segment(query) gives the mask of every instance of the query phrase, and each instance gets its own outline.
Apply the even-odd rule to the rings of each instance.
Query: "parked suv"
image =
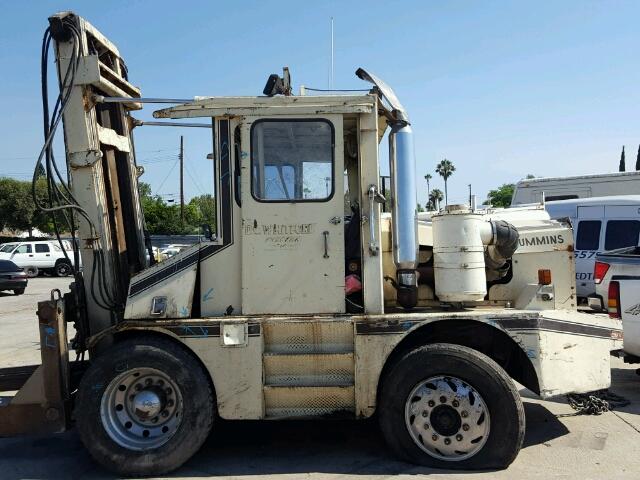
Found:
[[[60,276],[67,276],[72,273],[73,257],[73,250],[70,242],[63,240],[63,244],[69,258],[68,260],[58,241],[28,241],[8,243],[0,245],[0,259],[10,260],[23,269],[26,274],[30,277],[34,277],[43,272],[48,272]]]

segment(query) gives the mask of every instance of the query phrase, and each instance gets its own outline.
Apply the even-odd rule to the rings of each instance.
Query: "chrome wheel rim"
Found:
[[[163,445],[174,435],[181,423],[183,406],[181,391],[173,381],[163,372],[150,368],[136,368],[123,373],[111,381],[103,394],[100,410],[102,422],[108,436],[119,445],[130,450],[147,450],[157,448]]]
[[[483,448],[488,438],[491,423],[488,408],[483,398],[475,388],[462,380],[451,376],[434,376],[418,383],[412,390],[407,398],[405,409],[405,423],[411,437],[417,446],[426,453],[437,459],[447,461],[460,461],[473,457]]]

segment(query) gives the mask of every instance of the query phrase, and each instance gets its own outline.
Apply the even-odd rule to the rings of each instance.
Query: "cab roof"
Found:
[[[153,114],[154,118],[169,118],[174,119],[204,117],[227,117],[256,115],[261,116],[320,114],[371,113],[376,108],[377,96],[373,94],[356,95],[299,96],[217,97],[198,98],[191,102],[155,111]]]

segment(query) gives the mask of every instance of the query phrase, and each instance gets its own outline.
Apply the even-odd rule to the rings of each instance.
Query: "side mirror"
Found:
[[[202,234],[207,240],[211,241],[213,236],[211,228],[211,226],[207,224],[204,224],[201,226]]]

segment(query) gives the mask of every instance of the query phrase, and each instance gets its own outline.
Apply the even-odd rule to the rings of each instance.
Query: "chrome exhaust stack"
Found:
[[[393,258],[396,266],[397,294],[397,302],[405,308],[413,308],[417,303],[417,295],[418,291],[417,282],[418,252],[419,248],[417,224],[417,195],[415,173],[415,161],[412,128],[407,122],[393,124],[389,136],[389,155],[391,179]]]
[[[416,307],[418,294],[417,275],[419,242],[418,241],[417,212],[416,167],[412,131],[407,113],[390,87],[374,75],[360,68],[355,72],[358,77],[375,85],[381,95],[391,107],[388,122],[391,127],[389,135],[389,154],[391,182],[392,233],[393,241],[393,258],[396,266],[397,302],[406,309]]]

